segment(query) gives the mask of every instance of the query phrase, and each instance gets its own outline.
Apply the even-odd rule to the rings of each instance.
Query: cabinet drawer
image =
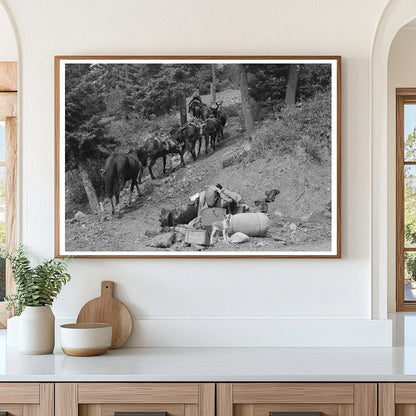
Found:
[[[416,383],[379,383],[379,416],[412,416],[416,415]]]
[[[54,416],[54,407],[53,384],[47,383],[0,383],[0,415],[17,416],[35,415],[50,416]]]
[[[319,416],[377,416],[377,385],[373,383],[233,383],[219,383],[217,387],[217,416]]]
[[[111,416],[124,413],[133,415],[137,413],[142,416],[215,416],[215,384],[211,383],[58,383],[55,387],[56,416],[90,416],[94,415]]]
[[[196,383],[183,384],[179,383],[115,383],[108,384],[98,383],[80,383],[78,386],[78,402],[81,403],[188,403],[197,404],[199,401],[199,385]]]

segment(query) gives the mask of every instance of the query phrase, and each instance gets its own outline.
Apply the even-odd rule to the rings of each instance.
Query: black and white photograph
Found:
[[[56,256],[115,257],[340,257],[340,114],[341,86],[339,57],[78,57],[55,57],[56,184],[55,231]]]

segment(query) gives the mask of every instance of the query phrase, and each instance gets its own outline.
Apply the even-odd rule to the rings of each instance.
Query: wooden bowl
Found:
[[[111,347],[112,335],[112,326],[105,323],[73,323],[69,324],[61,325],[60,330],[61,347],[64,353],[71,356],[91,356],[103,354]]]

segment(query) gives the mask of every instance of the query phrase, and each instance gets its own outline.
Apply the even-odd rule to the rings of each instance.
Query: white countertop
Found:
[[[23,355],[10,348],[0,357],[0,381],[79,382],[98,381],[155,382],[176,381],[180,382],[267,381],[416,381],[416,348],[397,348],[125,348],[109,351],[104,355],[93,357],[70,357],[57,350],[52,355]]]
[[[24,355],[19,353],[15,347],[6,347],[6,330],[0,330],[0,381],[73,382],[197,382],[241,382],[342,381],[361,382],[416,381],[416,327],[416,314],[395,314],[394,321],[395,347],[391,348],[121,348],[96,357],[74,357],[66,356],[57,345],[54,354],[46,355]]]

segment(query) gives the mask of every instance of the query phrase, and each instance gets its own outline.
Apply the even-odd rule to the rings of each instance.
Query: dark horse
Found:
[[[206,155],[208,152],[208,148],[210,142],[211,144],[212,150],[215,151],[216,145],[216,141],[217,135],[221,135],[222,131],[222,125],[218,120],[213,118],[208,118],[205,122],[202,127],[203,135],[205,139],[205,149]]]
[[[220,128],[218,132],[220,137],[222,141],[223,137],[223,129],[225,126],[227,122],[227,115],[222,106],[222,102],[219,103],[215,102],[215,105],[211,106],[211,109],[215,117],[218,121],[221,124],[222,128]]]
[[[116,213],[113,200],[115,196],[116,205],[119,205],[120,193],[128,180],[131,180],[129,202],[129,206],[131,203],[133,190],[135,186],[140,197],[141,193],[138,186],[137,179],[140,169],[140,161],[134,155],[128,154],[112,154],[106,159],[104,170],[105,197],[111,200],[112,214]]]
[[[194,96],[191,100],[188,105],[188,112],[194,116],[200,119],[205,120],[211,116],[212,115],[212,111],[208,105],[202,102],[201,98],[198,96]]]
[[[179,154],[180,156],[182,165],[185,166],[183,155],[184,153],[182,145],[176,141],[169,138],[162,140],[156,137],[146,139],[144,145],[136,149],[136,154],[141,163],[139,178],[139,182],[141,184],[144,167],[148,167],[149,172],[152,179],[155,179],[152,168],[158,158],[163,157],[163,175],[166,171],[166,158],[168,154]],[[148,160],[150,157],[150,162],[148,165]]]
[[[170,132],[170,137],[181,146],[184,152],[188,150],[191,154],[195,162],[196,159],[195,149],[197,140],[199,143],[198,155],[199,155],[201,146],[201,140],[202,140],[199,127],[192,123],[188,123],[180,127],[173,128]]]

